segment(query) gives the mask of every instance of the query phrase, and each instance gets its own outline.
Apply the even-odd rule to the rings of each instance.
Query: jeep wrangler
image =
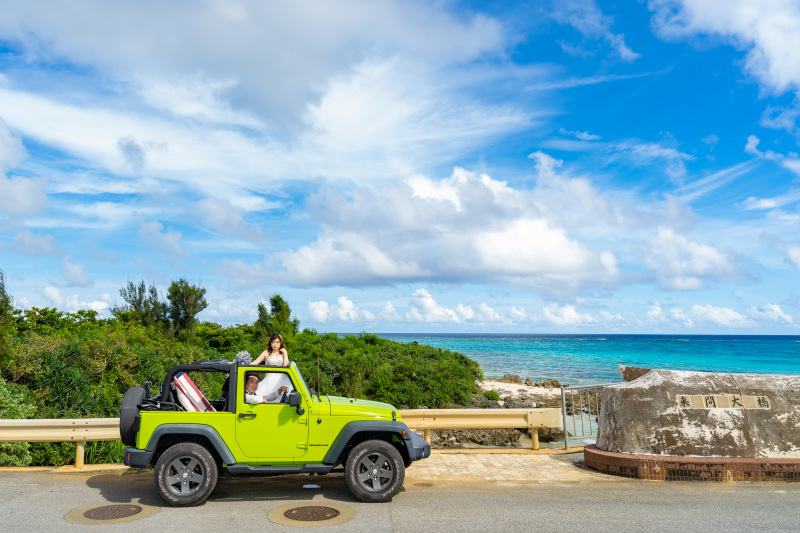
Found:
[[[287,367],[274,367],[243,365],[225,361],[180,364],[168,371],[158,395],[150,397],[149,383],[129,389],[124,396],[120,417],[120,436],[125,445],[124,464],[140,470],[154,465],[155,488],[164,500],[173,506],[192,506],[204,502],[214,490],[219,475],[272,475],[296,473],[326,474],[343,464],[347,485],[355,497],[366,502],[383,502],[392,498],[402,486],[406,467],[414,461],[429,457],[431,446],[405,425],[396,409],[388,404],[364,400],[320,395],[309,389],[294,363]],[[245,394],[246,378],[253,374],[270,387],[286,386],[290,392],[266,403],[248,403]]]

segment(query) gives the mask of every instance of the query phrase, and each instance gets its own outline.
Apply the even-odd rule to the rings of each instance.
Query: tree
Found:
[[[186,333],[190,333],[193,329],[196,323],[195,316],[207,307],[208,304],[205,298],[206,289],[199,286],[189,284],[185,279],[182,278],[177,281],[173,281],[168,290],[167,298],[169,302],[168,307],[168,315],[173,329],[176,334]]]
[[[289,305],[280,295],[276,293],[270,298],[270,302],[269,310],[264,303],[258,303],[258,318],[254,324],[262,333],[262,337],[267,337],[274,332],[278,332],[285,338],[291,338],[298,333],[300,324],[297,318],[291,319],[291,309]]]
[[[152,285],[147,289],[143,279],[138,285],[133,282],[129,281],[126,287],[120,288],[120,293],[126,305],[113,307],[110,312],[117,318],[124,321],[138,321],[147,326],[160,324],[165,326],[168,322],[167,315],[167,303],[160,298],[156,287]]]
[[[9,340],[14,318],[14,312],[13,299],[6,291],[4,277],[4,273],[0,269],[0,363],[4,362],[9,346]]]

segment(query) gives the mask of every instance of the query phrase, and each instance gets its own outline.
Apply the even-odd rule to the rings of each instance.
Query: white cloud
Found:
[[[599,323],[598,320],[590,314],[580,313],[575,310],[574,306],[570,305],[560,306],[554,303],[542,309],[544,316],[547,321],[559,326],[585,326]]]
[[[745,316],[737,312],[730,308],[722,307],[716,307],[708,304],[704,305],[695,304],[691,307],[690,314],[694,322],[701,322],[717,324],[729,327],[742,327],[751,325],[750,320]]]
[[[575,292],[587,285],[616,283],[620,277],[615,255],[608,251],[592,249],[568,235],[561,225],[598,224],[598,217],[610,218],[607,202],[585,179],[568,180],[553,174],[556,163],[537,152],[540,179],[535,190],[518,190],[488,176],[456,168],[451,177],[438,181],[415,175],[405,183],[388,185],[382,190],[356,189],[349,198],[327,189],[309,199],[323,228],[316,241],[295,250],[280,252],[273,256],[284,268],[280,278],[295,285],[336,285],[363,286],[394,282],[437,281],[499,281],[517,286],[526,286],[549,292]]]
[[[40,211],[46,200],[45,186],[47,182],[45,179],[34,179],[15,176],[9,177],[5,174],[12,168],[16,168],[28,155],[19,138],[11,134],[0,115],[0,209],[10,215],[30,215]]]
[[[757,320],[763,320],[789,324],[793,324],[793,318],[789,315],[785,314],[778,304],[767,304],[759,308],[753,305],[748,312],[749,316]]]
[[[735,264],[735,259],[731,253],[724,253],[714,246],[699,243],[676,233],[672,229],[660,228],[656,237],[640,247],[640,255],[645,264],[655,275],[664,290],[698,290],[704,288],[709,281],[719,281],[740,279],[745,276]]]
[[[568,23],[574,27],[587,39],[602,39],[608,42],[619,58],[625,62],[631,62],[641,56],[633,51],[625,44],[624,34],[616,34],[612,32],[613,19],[603,14],[594,0],[554,0],[553,18],[562,23]],[[581,50],[564,43],[560,43],[566,52],[576,52]]]
[[[361,309],[347,297],[343,296],[337,299],[337,303],[332,305],[324,301],[308,302],[308,309],[314,321],[322,323],[335,320],[341,322],[345,322],[370,321],[375,319],[375,315],[369,311]]]
[[[511,307],[509,314],[512,322],[521,322],[527,320],[527,315],[525,309],[520,307]]]
[[[686,175],[685,161],[693,161],[697,157],[681,152],[674,148],[657,143],[645,143],[629,141],[609,145],[610,160],[628,160],[637,166],[646,166],[658,163],[665,165],[665,171],[671,179],[678,180]]]
[[[388,322],[400,322],[402,318],[395,308],[391,301],[386,303],[378,315],[378,319]]]
[[[405,316],[407,320],[418,322],[445,323],[459,323],[461,322],[456,311],[439,306],[427,290],[423,289],[418,289],[411,297],[410,309]]]
[[[85,287],[93,285],[93,281],[87,273],[84,265],[78,265],[70,263],[70,256],[65,256],[62,261],[62,271],[64,280],[67,286],[74,286]]]
[[[317,301],[315,302],[308,302],[308,309],[314,321],[322,323],[326,322],[330,315],[330,304],[324,301]]]
[[[139,234],[142,240],[150,246],[154,248],[163,250],[173,255],[177,258],[183,258],[189,255],[181,246],[181,242],[182,236],[180,232],[171,228],[162,233],[164,227],[159,221],[150,221],[142,224],[140,228]]]
[[[235,205],[225,199],[207,198],[197,202],[197,212],[204,224],[224,234],[236,236],[257,243],[263,236],[262,230],[258,227],[248,225],[243,218],[248,209],[241,206]],[[262,200],[261,202],[248,202],[255,203],[260,207],[266,207],[266,203]]]
[[[87,302],[81,300],[78,294],[65,295],[57,288],[50,286],[39,289],[40,294],[51,304],[58,309],[74,312],[80,309],[94,310],[101,315],[107,311],[109,306],[108,301],[99,300]],[[108,294],[103,295],[108,300]]]
[[[563,127],[559,129],[559,133],[567,135],[573,136],[582,141],[593,141],[602,139],[602,137],[588,132],[574,131],[567,130]]]
[[[800,270],[800,246],[792,244],[786,246],[786,251],[787,257],[792,264],[794,264],[797,269]]]
[[[797,153],[791,152],[785,155],[769,150],[762,152],[757,148],[760,143],[760,139],[754,135],[750,135],[745,146],[745,152],[749,154],[775,162],[779,163],[783,167],[800,176],[800,159]]]
[[[50,255],[59,255],[61,250],[59,244],[53,236],[48,234],[42,236],[34,234],[31,230],[26,228],[21,230],[15,235],[13,243],[15,250],[22,253],[35,256]]]
[[[766,2],[756,2],[748,0],[728,0],[721,2],[714,0],[653,0],[648,4],[653,13],[653,25],[656,31],[665,38],[676,39],[690,38],[699,34],[717,35],[726,39],[738,48],[748,49],[745,61],[745,69],[751,74],[766,88],[777,93],[800,89],[800,5],[794,0],[774,0]]]

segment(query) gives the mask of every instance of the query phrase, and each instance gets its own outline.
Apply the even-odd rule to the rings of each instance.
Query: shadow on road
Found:
[[[216,487],[207,502],[288,502],[310,500],[320,494],[327,500],[353,504],[357,502],[348,489],[343,474],[330,474],[325,476],[289,475],[269,477],[239,477],[219,479]],[[155,490],[152,470],[142,470],[97,474],[86,479],[86,486],[99,490],[101,496],[110,503],[130,503],[135,502],[158,507],[168,507]],[[317,485],[318,487],[303,488],[310,485]]]

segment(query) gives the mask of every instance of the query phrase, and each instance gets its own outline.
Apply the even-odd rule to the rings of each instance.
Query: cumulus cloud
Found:
[[[540,180],[535,190],[518,190],[488,176],[456,168],[451,177],[436,181],[422,176],[413,176],[403,183],[393,183],[382,189],[356,189],[348,198],[332,190],[323,190],[308,201],[324,228],[315,242],[273,255],[283,266],[283,279],[294,284],[363,286],[395,282],[434,281],[496,281],[553,292],[573,292],[593,284],[613,284],[621,277],[616,258],[612,252],[594,249],[571,237],[561,225],[579,224],[579,219],[597,223],[598,213],[609,219],[610,210],[603,196],[596,193],[587,180],[562,178],[554,174],[552,158],[538,154]]]
[[[800,271],[800,246],[795,244],[791,244],[786,246],[785,250],[788,260]]]
[[[107,311],[109,307],[110,295],[103,294],[104,300],[97,300],[88,302],[82,301],[78,294],[65,295],[57,287],[47,286],[39,289],[39,293],[51,304],[56,308],[72,312],[82,309],[97,311],[101,315]]]
[[[603,14],[594,0],[555,0],[553,4],[554,8],[552,16],[559,22],[571,25],[581,33],[585,39],[602,39],[610,45],[619,59],[625,62],[631,62],[640,57],[640,55],[631,50],[625,43],[624,34],[616,34],[612,32],[613,18]],[[573,55],[582,55],[586,53],[581,47],[577,47],[565,42],[559,42],[563,50]]]
[[[525,309],[520,307],[511,307],[509,314],[510,318],[512,322],[520,322],[524,321],[528,319],[527,314]]]
[[[37,235],[27,228],[20,231],[14,236],[13,247],[15,251],[28,255],[36,256],[53,255],[60,255],[61,251],[60,245],[52,235]]]
[[[138,143],[136,141],[132,135],[128,135],[128,136],[121,138],[117,141],[117,148],[123,157],[127,165],[137,172],[142,170],[146,161],[146,156],[143,147]]]
[[[7,176],[7,172],[21,163],[27,157],[27,153],[20,139],[12,134],[0,116],[0,192],[0,209],[10,215],[30,215],[40,211],[46,200],[45,186],[46,179],[34,179],[15,176]]]
[[[721,37],[737,47],[746,49],[745,69],[759,81],[764,88],[776,93],[800,89],[800,4],[793,0],[778,0],[767,2],[754,2],[747,0],[730,0],[723,2],[712,0],[652,0],[648,5],[653,13],[652,24],[657,33],[667,39],[685,39],[700,35],[713,35]]]
[[[397,311],[392,303],[393,302],[387,302],[378,314],[378,319],[389,322],[400,322],[402,319],[402,317]]]
[[[695,322],[716,324],[728,327],[742,327],[751,325],[751,321],[745,316],[737,312],[730,308],[722,307],[716,307],[708,304],[704,305],[695,304],[691,307],[690,314],[691,318]]]
[[[657,278],[661,287],[667,290],[698,290],[704,288],[709,281],[718,281],[742,279],[746,276],[737,265],[735,256],[730,252],[722,252],[717,247],[693,241],[669,228],[660,228],[657,235],[647,243],[640,246],[640,256],[645,264]]]
[[[598,320],[590,314],[576,312],[574,305],[566,305],[560,306],[554,303],[542,309],[545,320],[559,326],[585,326],[599,323]]]
[[[67,286],[74,286],[85,287],[93,285],[94,283],[87,273],[84,265],[77,265],[70,262],[70,256],[65,256],[62,261],[62,272],[64,281]]]
[[[163,250],[173,255],[177,258],[183,258],[189,255],[181,246],[181,242],[182,236],[180,232],[172,229],[164,231],[164,227],[158,220],[142,223],[139,233],[140,238],[146,243],[153,248]]]
[[[375,315],[369,311],[361,309],[347,297],[343,296],[337,299],[337,303],[332,305],[325,301],[308,302],[308,309],[310,314],[314,321],[322,323],[332,320],[342,322],[355,322],[365,320],[370,321],[375,319]]]
[[[258,227],[249,225],[245,222],[244,217],[248,210],[244,206],[236,205],[227,200],[216,198],[206,198],[197,203],[197,212],[204,224],[224,234],[235,236],[254,242],[261,240],[263,236],[262,230]],[[253,202],[259,207],[266,207],[265,202]]]
[[[460,324],[461,320],[455,310],[440,306],[427,290],[423,289],[419,289],[411,296],[411,302],[410,309],[405,316],[408,320],[419,322],[423,322],[446,323],[451,322]]]
[[[749,316],[757,320],[769,321],[781,323],[792,324],[794,322],[792,317],[783,312],[779,305],[775,304],[767,304],[761,307],[752,306],[748,312]]]

